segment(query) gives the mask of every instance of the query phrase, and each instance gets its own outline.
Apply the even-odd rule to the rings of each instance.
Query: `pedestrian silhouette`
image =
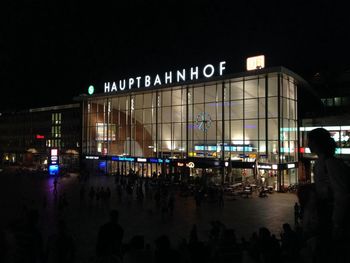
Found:
[[[98,258],[120,258],[122,254],[121,255],[122,242],[124,231],[122,227],[118,223],[119,218],[119,214],[117,210],[112,210],[110,213],[110,220],[99,228],[99,230],[97,239],[96,252]]]
[[[349,177],[350,171],[349,167],[341,160],[335,157],[336,143],[328,131],[322,128],[316,128],[308,133],[308,145],[312,153],[316,154],[318,158],[315,162],[314,173],[315,186],[317,203],[316,203],[318,215],[320,240],[318,250],[318,255],[320,260],[324,260],[331,255],[330,261],[334,259],[334,254],[329,253],[329,248],[333,248],[341,246],[345,244],[349,246],[350,228],[350,181]]]

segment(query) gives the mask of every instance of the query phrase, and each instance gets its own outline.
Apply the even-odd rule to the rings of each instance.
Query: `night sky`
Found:
[[[97,85],[105,80],[117,80],[144,74],[152,74],[209,63],[216,63],[223,60],[227,61],[227,73],[237,73],[245,70],[245,60],[248,56],[265,54],[267,66],[285,66],[308,80],[315,72],[340,72],[350,69],[350,46],[348,9],[331,1],[270,1],[268,5],[262,1],[222,1],[136,1],[104,1],[106,4],[89,4],[84,1],[59,1],[30,0],[2,2],[0,12],[0,81],[1,90],[0,110],[45,106],[72,102],[73,97],[86,92],[89,84]]]

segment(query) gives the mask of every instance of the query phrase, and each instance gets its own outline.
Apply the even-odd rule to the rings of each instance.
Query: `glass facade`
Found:
[[[125,93],[121,95],[117,94],[103,97],[85,97],[83,103],[83,155],[112,156],[128,156],[148,158],[167,158],[171,160],[196,159],[212,159],[231,162],[227,169],[235,165],[234,161],[241,162],[254,162],[276,164],[292,163],[298,161],[297,148],[297,86],[295,78],[280,72],[273,72],[254,76],[231,78],[191,85],[167,87],[145,91]],[[281,182],[291,183],[295,181],[288,172],[284,177],[282,172]],[[230,169],[230,176],[235,169]]]

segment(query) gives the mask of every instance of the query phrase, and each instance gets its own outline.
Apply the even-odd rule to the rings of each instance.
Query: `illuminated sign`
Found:
[[[88,94],[91,95],[94,93],[94,86],[92,85],[91,84],[88,88]]]
[[[119,161],[127,161],[134,162],[135,160],[135,158],[127,157],[119,157]]]
[[[224,146],[224,150],[227,152],[231,151],[232,152],[240,152],[244,151],[247,152],[251,152],[253,151],[253,147],[249,145],[236,145],[234,146]],[[195,145],[195,151],[210,151],[221,152],[222,150],[222,146],[218,146],[202,145]]]
[[[98,160],[99,158],[99,156],[85,156],[85,159],[89,159]]]
[[[59,169],[58,165],[49,165],[49,169],[48,170],[50,175],[57,175],[59,170]]]
[[[260,55],[260,56],[251,57],[247,58],[247,70],[254,70],[261,69],[265,67],[265,57],[264,55]]]
[[[188,162],[190,163],[186,163],[186,167],[193,168],[195,167],[195,164],[192,162]]]
[[[272,165],[272,169],[277,170],[278,169],[278,165],[274,165],[276,164]]]
[[[222,77],[226,62],[223,61],[219,63],[217,70],[212,64],[208,64],[203,67],[200,70],[198,66],[192,67],[188,70],[184,69],[173,71],[169,71],[162,74],[157,74],[152,77],[150,75],[140,76],[135,77],[111,82],[104,82],[104,93],[107,93],[121,91],[144,87],[158,86],[163,85],[175,83],[185,82],[191,80],[196,80],[202,77],[207,78],[211,78],[216,74]]]
[[[258,165],[257,167],[261,169],[271,169],[272,168],[271,165]]]
[[[147,159],[145,158],[137,158],[137,162],[147,162]]]
[[[287,164],[287,168],[290,169],[291,168],[295,168],[295,164],[294,163],[292,164]]]
[[[45,139],[45,137],[46,136],[42,135],[37,134],[36,137],[36,139]]]
[[[179,167],[183,167],[184,165],[184,163],[182,163],[178,162],[177,165]]]
[[[51,156],[57,156],[58,154],[58,150],[56,149],[51,149]]]
[[[58,164],[58,149],[51,149],[50,164],[50,165],[54,165]]]

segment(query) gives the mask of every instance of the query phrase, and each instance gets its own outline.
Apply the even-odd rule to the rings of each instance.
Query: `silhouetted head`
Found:
[[[334,155],[335,154],[336,144],[334,140],[326,129],[322,128],[316,128],[308,133],[308,145],[311,151],[311,152],[315,153],[319,156],[320,155],[322,155],[326,157],[330,157]]]
[[[262,239],[266,239],[270,237],[271,235],[270,231],[265,227],[261,227],[259,230],[259,238]]]

